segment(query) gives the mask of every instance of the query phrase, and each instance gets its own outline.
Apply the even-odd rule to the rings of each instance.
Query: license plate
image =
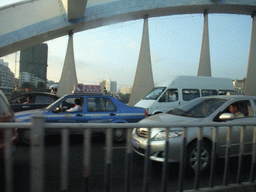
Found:
[[[132,139],[132,144],[135,148],[139,148],[139,141],[138,141],[134,139]]]

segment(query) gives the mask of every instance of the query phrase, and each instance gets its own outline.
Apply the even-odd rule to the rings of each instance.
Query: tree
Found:
[[[24,82],[21,86],[22,89],[26,89],[29,88],[31,90],[35,90],[35,87],[28,82]]]
[[[45,89],[45,84],[43,82],[39,82],[37,85],[37,89],[40,91],[44,91]]]

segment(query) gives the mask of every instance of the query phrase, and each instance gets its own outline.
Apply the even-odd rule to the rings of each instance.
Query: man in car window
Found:
[[[66,112],[78,112],[83,110],[83,107],[81,105],[81,100],[79,99],[75,99],[75,106],[72,108],[66,110]]]
[[[32,96],[27,96],[26,100],[27,101],[22,104],[28,104],[32,102]]]
[[[245,117],[244,114],[239,111],[239,105],[236,103],[234,103],[230,105],[229,108],[230,112],[233,113],[235,118]]]
[[[174,94],[173,90],[170,90],[169,95],[169,101],[176,101],[177,99],[176,94]]]

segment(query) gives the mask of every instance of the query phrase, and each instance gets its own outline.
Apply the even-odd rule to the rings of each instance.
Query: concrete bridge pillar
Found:
[[[253,14],[252,32],[251,37],[251,41],[249,57],[247,72],[245,84],[245,89],[244,91],[245,95],[249,95],[256,96],[256,80],[255,76],[256,72],[256,56],[255,58],[256,52],[256,18],[256,13]]]
[[[63,96],[67,94],[71,94],[74,88],[74,85],[78,83],[77,78],[75,64],[73,46],[73,33],[71,32],[69,33],[69,37],[66,55],[62,72],[61,77],[59,83],[59,87],[57,93],[58,96]]]
[[[201,50],[201,52],[199,64],[197,76],[210,76],[211,78],[211,72],[210,55],[209,39],[208,22],[208,13],[209,12],[205,11],[204,15],[204,19],[203,36]]]
[[[143,34],[142,37],[140,52],[135,76],[131,94],[130,99],[128,105],[133,106],[141,99],[143,98],[153,89],[154,85],[152,69],[151,64],[151,58],[149,40],[148,22],[148,18],[147,16],[144,20]]]

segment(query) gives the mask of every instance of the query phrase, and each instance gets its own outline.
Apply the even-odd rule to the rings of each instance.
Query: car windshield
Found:
[[[176,108],[168,112],[170,114],[181,116],[185,116],[197,118],[201,118],[206,117],[210,115],[218,109],[223,103],[227,101],[227,99],[219,98],[197,98],[199,99],[192,100],[185,105],[182,106],[178,108]]]
[[[45,108],[46,111],[47,109],[47,111],[51,109],[55,106],[56,103],[60,103],[58,102],[64,98],[62,97],[60,98]]]
[[[144,99],[147,100],[157,100],[162,93],[164,92],[165,88],[166,87],[157,87],[159,88],[154,88],[154,90],[149,93]]]

